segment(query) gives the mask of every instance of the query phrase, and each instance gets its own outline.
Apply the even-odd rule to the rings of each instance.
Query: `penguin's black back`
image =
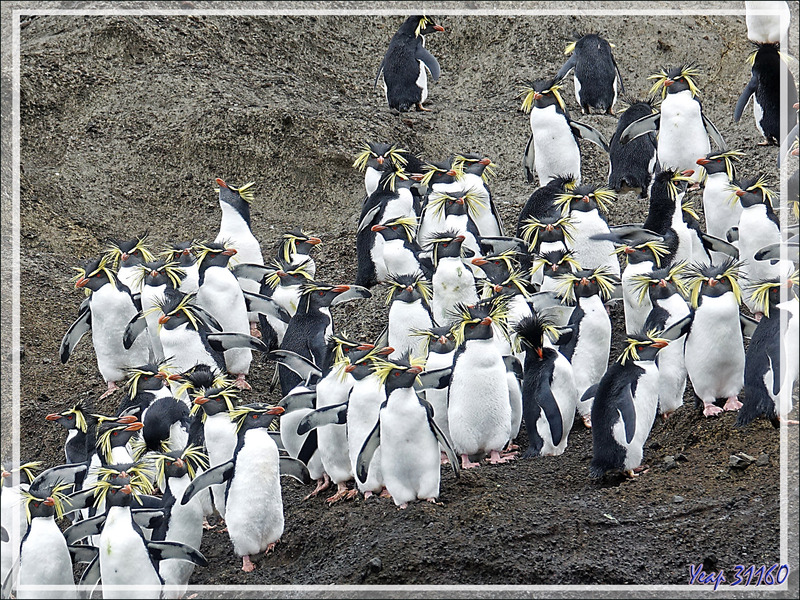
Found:
[[[529,218],[533,218],[540,220],[546,216],[555,215],[560,214],[560,210],[555,207],[555,198],[562,191],[550,185],[546,185],[539,188],[533,192],[526,202],[519,216],[517,225],[516,236],[522,238],[522,230],[525,224],[524,221]]]
[[[542,397],[546,394],[553,394],[550,390],[552,382],[557,351],[551,348],[542,348],[543,360],[539,359],[533,351],[526,352],[522,389],[523,413],[529,444],[524,456],[529,457],[539,456],[543,445],[543,440],[537,430],[536,424],[541,415],[542,409],[537,399]],[[566,435],[566,431],[561,435]]]
[[[152,403],[144,417],[143,438],[148,448],[156,451],[160,449],[160,442],[169,439],[171,425],[177,422],[182,423],[188,430],[189,426],[189,409],[183,402],[170,396],[161,398]]]
[[[652,177],[649,165],[656,151],[656,136],[652,132],[639,137],[623,145],[619,142],[621,134],[633,121],[648,115],[652,112],[650,103],[640,101],[634,103],[620,115],[618,126],[609,144],[609,155],[611,170],[608,180],[609,187],[619,192],[624,188],[641,188],[640,198],[645,196]]]
[[[631,384],[631,392],[635,399],[637,382],[645,370],[629,361],[624,365],[618,362],[613,363],[608,369],[598,385],[591,412],[593,451],[592,461],[589,469],[591,477],[600,477],[609,471],[622,469],[626,455],[626,449],[615,440],[612,433],[612,426],[621,418],[618,410],[622,406],[621,397],[627,385]]]
[[[574,74],[580,83],[580,101],[584,108],[589,107],[596,108],[604,112],[613,106],[614,94],[613,84],[617,74],[614,61],[609,43],[597,34],[586,34],[576,44],[575,51],[576,61]]]
[[[407,111],[421,101],[422,91],[416,82],[420,74],[420,64],[416,56],[417,47],[423,43],[421,37],[416,37],[413,33],[405,32],[402,27],[391,40],[384,58],[383,69],[383,74],[389,108],[402,112]]]
[[[780,342],[782,337],[780,327],[781,310],[773,306],[770,310],[770,317],[764,316],[759,323],[750,341],[745,359],[744,386],[744,397],[742,405],[738,412],[736,427],[745,426],[761,416],[765,416],[777,429],[779,422],[776,407],[769,392],[777,393],[780,388],[781,381],[780,358]],[[764,381],[764,376],[771,367],[775,383],[772,390],[768,390]]]
[[[311,360],[319,366],[323,364],[326,353],[326,347],[325,332],[330,320],[327,315],[312,306],[309,310],[303,310],[302,306],[306,304],[307,299],[301,299],[301,307],[290,321],[280,349],[291,351]],[[282,365],[279,365],[279,370],[282,394],[285,395],[302,381],[298,375]]]
[[[559,352],[571,362],[580,336],[580,326],[581,322],[585,316],[585,312],[581,308],[580,303],[577,303],[570,316],[568,327],[572,328],[573,332],[567,343],[559,347]]]
[[[797,114],[793,107],[797,100],[795,82],[790,70],[785,66],[776,46],[764,45],[757,51],[752,68],[752,73],[757,79],[757,87],[754,95],[763,112],[760,123],[764,137],[777,143],[780,139],[781,100],[780,89],[780,78],[782,69],[787,75],[787,95],[785,109],[788,131],[797,123]]]

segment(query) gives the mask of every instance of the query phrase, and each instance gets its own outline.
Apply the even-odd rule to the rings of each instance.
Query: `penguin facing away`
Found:
[[[620,138],[623,131],[632,123],[637,120],[658,113],[654,106],[655,100],[651,98],[644,100],[628,100],[629,106],[620,114],[618,124],[609,144],[609,151],[610,169],[608,177],[608,185],[618,193],[626,192],[630,190],[638,191],[640,199],[646,197],[649,186],[656,169],[657,157],[657,144],[656,135],[652,131],[625,144],[621,143]]]
[[[596,33],[583,34],[573,33],[573,40],[563,52],[571,56],[556,75],[556,80],[561,80],[574,68],[574,87],[576,98],[581,108],[582,114],[590,114],[593,108],[602,113],[613,115],[613,108],[618,96],[618,85],[624,93],[622,79],[611,50],[613,45]]]
[[[431,110],[421,106],[428,96],[428,87],[426,69],[430,72],[433,79],[438,81],[440,74],[440,66],[435,57],[424,47],[425,41],[424,35],[439,31],[444,31],[443,27],[434,23],[428,16],[410,16],[401,26],[392,38],[376,74],[375,85],[383,72],[386,100],[392,112],[405,112],[415,107],[420,111]]]

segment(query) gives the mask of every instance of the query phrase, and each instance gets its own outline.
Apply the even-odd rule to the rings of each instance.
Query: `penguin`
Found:
[[[545,185],[535,190],[527,200],[518,217],[515,237],[521,238],[523,229],[529,218],[540,220],[546,217],[558,216],[561,212],[555,204],[555,200],[558,194],[569,192],[577,185],[576,179],[570,175],[562,175],[552,179]]]
[[[664,330],[680,320],[692,314],[687,301],[688,294],[683,281],[686,263],[680,262],[675,264],[632,277],[633,291],[641,299],[648,297],[652,306],[644,325],[645,330]],[[656,362],[659,374],[658,412],[665,420],[683,404],[683,398],[686,386],[687,374],[685,359],[685,335],[674,340],[657,355]]]
[[[455,155],[453,162],[453,169],[458,174],[457,178],[465,190],[471,193],[478,200],[469,206],[471,216],[481,237],[495,237],[505,235],[501,216],[493,200],[488,184],[489,177],[494,175],[495,164],[487,157],[477,154],[468,153]]]
[[[386,302],[389,306],[388,319],[388,343],[395,351],[389,356],[390,360],[406,355],[415,358],[422,356],[425,344],[423,339],[413,335],[413,330],[425,330],[433,327],[433,319],[430,304],[432,294],[431,283],[420,275],[402,275],[394,276],[390,275],[387,280],[388,292]]]
[[[544,186],[552,179],[567,173],[573,176],[578,184],[581,178],[581,163],[578,139],[585,139],[596,144],[607,153],[609,149],[607,141],[596,129],[571,119],[559,91],[562,87],[562,80],[557,78],[550,80],[540,80],[526,82],[524,91],[525,95],[521,107],[524,112],[530,112],[531,135],[527,143],[523,157],[524,174],[528,183],[532,183],[535,170],[540,186]]]
[[[78,401],[73,407],[58,413],[53,413],[46,415],[45,419],[58,424],[68,431],[64,449],[66,464],[83,463],[88,462],[96,439],[95,427],[96,423],[94,417],[85,408],[82,401]]]
[[[457,461],[449,441],[435,423],[430,405],[415,393],[414,386],[423,370],[419,362],[406,360],[392,361],[373,359],[373,369],[385,389],[386,399],[381,406],[378,421],[364,443],[357,462],[357,477],[365,482],[376,451],[380,447],[380,467],[386,488],[398,508],[405,509],[409,503],[417,499],[435,503],[440,494],[440,443],[447,448],[452,468],[458,477],[459,471]]]
[[[237,249],[215,242],[199,246],[199,286],[196,296],[196,303],[219,322],[225,332],[245,334],[250,334],[251,329],[245,297],[237,279],[228,266],[230,258],[238,253]],[[248,348],[236,348],[226,351],[225,356],[226,370],[236,378],[236,385],[242,389],[251,389],[246,380],[253,354]]]
[[[501,294],[506,297],[507,302],[506,313],[506,323],[510,332],[521,319],[531,315],[531,307],[528,301],[533,290],[527,274],[515,265],[508,267],[495,264],[503,261],[489,260],[482,258],[475,258],[472,263],[482,267],[487,276],[482,293],[482,299],[486,299],[495,294]],[[516,346],[512,337],[512,347]],[[487,257],[492,260],[499,257]]]
[[[126,377],[123,387],[125,394],[116,412],[117,416],[132,415],[143,421],[145,415],[149,407],[158,399],[172,396],[172,391],[169,384],[178,379],[179,375],[172,373],[171,368],[167,363],[151,363],[127,370]]]
[[[441,224],[440,230],[448,230],[464,236],[463,248],[474,255],[481,252],[479,241],[481,236],[473,215],[480,210],[481,201],[478,195],[474,193],[472,188],[467,190],[461,188],[448,192],[436,190],[431,191],[422,218],[425,222],[428,216],[433,216],[436,222]],[[430,226],[426,230],[431,230]]]
[[[372,368],[374,358],[388,356],[395,350],[391,347],[372,349],[346,366],[345,370],[354,380],[347,399],[347,413],[346,432],[348,451],[352,472],[357,474],[359,453],[378,419],[381,406],[386,399],[385,389],[380,379],[374,372]],[[377,448],[369,468],[366,480],[355,479],[357,488],[363,495],[365,500],[377,493],[383,493],[384,486],[380,463],[381,448]]]
[[[783,0],[745,2],[745,21],[747,29],[747,38],[754,43],[781,43],[781,45],[786,46],[791,18],[788,4]]]
[[[27,516],[28,529],[21,541],[19,552],[19,570],[17,578],[17,598],[78,598],[74,581],[71,554],[63,535],[55,520],[63,517],[67,493],[71,490],[73,484],[68,481],[42,481],[38,478],[31,483],[29,490],[22,492],[24,510]],[[59,586],[49,590],[37,588],[39,586]],[[83,475],[87,468],[83,465]],[[37,586],[30,589],[25,586]]]
[[[171,396],[160,398],[152,403],[142,416],[142,439],[144,444],[140,446],[134,454],[134,458],[139,459],[147,452],[161,452],[184,448],[190,443],[190,429],[192,425],[187,404]]]
[[[167,559],[187,560],[201,566],[207,566],[206,558],[196,549],[175,541],[147,540],[144,536],[139,518],[132,513],[135,498],[140,499],[153,490],[142,465],[131,463],[101,468],[94,490],[95,505],[106,504],[105,512],[91,520],[74,525],[63,533],[68,541],[88,533],[99,534],[98,547],[102,549],[98,554],[99,571],[103,586],[126,586],[126,597],[150,598],[160,594],[163,581],[158,571],[158,563]],[[157,515],[162,518],[160,510]]]
[[[220,228],[214,242],[228,245],[236,249],[236,262],[264,265],[264,260],[260,245],[252,232],[250,206],[254,198],[252,189],[253,181],[237,188],[227,184],[220,178],[216,178],[216,182],[219,187],[219,203],[222,214]],[[260,339],[258,314],[251,311],[248,315],[250,326],[249,334]],[[237,279],[243,292],[250,292],[257,293],[260,285],[247,279]]]
[[[755,261],[755,254],[762,248],[770,244],[782,242],[779,220],[773,209],[772,205],[775,195],[765,184],[765,176],[759,177],[735,183],[735,195],[742,206],[742,211],[738,226],[738,242],[739,256],[743,263],[738,274],[747,281],[754,281],[788,276],[795,269],[790,260],[768,261]],[[758,320],[762,316],[757,312],[755,304],[750,297],[746,297],[745,304]]]
[[[27,491],[43,462],[38,461],[26,462],[18,464],[11,464],[8,460],[3,460],[0,466],[0,475],[2,479],[2,491],[0,495],[0,522],[2,526],[8,533],[9,538],[0,543],[0,578],[4,583],[19,555],[20,541],[27,531],[27,523],[26,513],[23,505],[24,501],[23,492]]]
[[[739,308],[741,301],[741,289],[738,281],[740,263],[730,258],[717,266],[704,264],[687,266],[685,284],[690,293],[691,305],[694,310],[692,324],[685,341],[685,358],[688,375],[696,395],[704,404],[704,416],[716,416],[724,411],[738,410],[742,405],[736,398],[743,386],[745,355]],[[726,398],[725,406],[721,408],[715,405],[716,398]]]
[[[158,299],[163,299],[166,289],[180,289],[182,282],[186,275],[185,271],[179,267],[177,262],[161,260],[143,263],[138,266],[138,276],[135,280],[137,288],[141,290],[140,300],[142,313],[147,323],[148,337],[154,353],[155,361],[161,361],[165,358],[157,333],[158,325],[156,312]]]
[[[614,252],[613,243],[607,240],[595,240],[590,237],[596,234],[609,234],[610,230],[604,214],[608,214],[608,206],[617,200],[616,193],[606,186],[582,184],[569,191],[556,196],[556,205],[560,207],[564,216],[569,215],[572,228],[570,248],[574,259],[583,269],[594,269],[603,266],[619,278],[621,272],[619,262]]]
[[[364,201],[378,189],[380,179],[383,172],[384,163],[388,162],[392,166],[396,165],[411,173],[421,171],[422,161],[413,154],[406,150],[395,145],[397,144],[365,142],[362,147],[352,166],[360,171],[364,172],[366,194]]]
[[[163,518],[153,533],[151,539],[155,541],[164,541],[179,542],[193,548],[200,548],[203,532],[203,508],[197,496],[184,506],[179,502],[191,482],[201,469],[208,469],[208,459],[200,447],[190,444],[184,448],[155,454],[152,458],[155,464],[156,480],[163,491]],[[158,566],[158,572],[165,586],[176,586],[163,590],[162,597],[167,598],[181,598],[185,593],[195,566],[192,562],[175,559],[167,559],[160,562]]]
[[[383,72],[385,95],[390,111],[397,113],[407,112],[413,107],[420,111],[430,111],[422,105],[428,97],[427,69],[434,80],[438,81],[440,74],[440,66],[435,57],[424,47],[425,41],[424,36],[431,33],[444,31],[443,27],[435,23],[431,18],[424,16],[410,16],[406,20],[392,38],[378,69],[375,81],[375,86]]]
[[[629,336],[623,353],[608,369],[598,385],[592,408],[592,459],[589,469],[590,476],[596,479],[611,471],[620,471],[633,478],[642,467],[643,449],[655,419],[658,402],[658,369],[654,362],[659,350],[666,347],[674,339],[684,334],[691,318],[685,318],[663,332],[653,331],[645,332],[641,331]]]
[[[647,78],[656,80],[650,91],[652,95],[660,90],[662,100],[659,113],[643,116],[632,123],[620,134],[620,141],[623,145],[640,136],[654,131],[658,131],[657,159],[662,169],[681,171],[693,169],[697,159],[706,156],[710,151],[709,135],[713,140],[717,147],[721,149],[727,146],[718,130],[702,111],[695,79],[700,73],[699,67],[693,63],[686,63],[678,67],[668,68],[662,66],[661,71]],[[699,170],[694,176],[693,181],[697,182],[701,179]]]
[[[662,236],[669,252],[663,259],[665,264],[682,261],[691,262],[708,258],[697,237],[685,220],[684,198],[693,173],[691,170],[683,172],[672,169],[663,169],[654,176],[649,192],[649,211],[642,227]],[[696,251],[695,246],[701,246]]]
[[[731,196],[731,187],[736,179],[736,170],[735,165],[745,153],[737,150],[727,150],[709,153],[695,162],[705,170],[706,176],[702,200],[703,213],[705,218],[707,234],[724,240],[730,228],[738,226],[742,210],[742,205]],[[715,263],[726,257],[722,254],[716,252],[711,255]]]
[[[516,325],[515,330],[526,352],[523,373],[522,397],[524,418],[529,444],[521,458],[531,458],[539,456],[557,456],[563,454],[573,422],[578,398],[572,367],[569,362],[560,352],[543,344],[545,335],[557,337],[551,322],[534,312],[531,316],[525,318]]]
[[[608,177],[608,186],[618,193],[622,193],[633,190],[638,191],[640,199],[646,197],[651,181],[656,169],[657,159],[657,141],[655,133],[651,131],[642,136],[623,144],[620,140],[623,131],[636,120],[656,114],[653,98],[642,100],[628,100],[628,106],[619,116],[619,122],[609,144],[609,151],[610,169]]]
[[[789,130],[797,124],[797,112],[792,106],[798,101],[795,81],[790,70],[780,55],[778,44],[770,43],[756,44],[756,49],[747,60],[751,64],[752,76],[739,98],[734,111],[734,122],[739,121],[748,102],[753,99],[753,110],[756,127],[764,139],[757,145],[779,145],[781,141],[781,121],[783,117]],[[787,98],[781,98],[781,78],[786,78]]]
[[[78,274],[75,278],[75,287],[87,291],[89,295],[88,303],[83,305],[78,317],[63,337],[60,349],[60,357],[62,364],[66,363],[82,336],[89,331],[93,332],[92,339],[99,371],[107,383],[107,390],[99,399],[103,399],[119,389],[117,384],[124,376],[126,368],[147,363],[150,359],[151,349],[146,336],[141,336],[129,346],[123,346],[123,334],[129,321],[141,311],[141,306],[128,287],[115,277],[109,268],[107,256],[97,260],[91,260],[82,268],[77,268]]]
[[[502,317],[506,304],[500,297],[471,306],[463,303],[456,304],[452,312],[457,318],[450,327],[457,345],[448,392],[448,418],[452,444],[455,451],[460,457],[462,469],[476,467],[480,464],[471,461],[469,456],[490,453],[489,462],[495,464],[508,462],[512,457],[502,456],[500,452],[511,438],[511,408],[505,362],[493,339],[494,331],[492,324],[496,321],[504,325]]]
[[[431,310],[434,322],[438,324],[444,324],[450,321],[451,316],[450,311],[459,303],[471,304],[478,301],[478,296],[472,271],[465,263],[463,259],[464,252],[462,247],[465,237],[453,231],[444,231],[433,235],[427,239],[426,248],[432,252],[434,271],[431,281],[432,287]]]
[[[382,260],[374,262],[377,280],[385,283],[388,275],[424,276],[429,279],[432,275],[429,261],[422,257],[422,250],[416,239],[417,219],[407,217],[399,217],[382,224],[373,225],[370,231],[379,233],[383,237]]]
[[[744,384],[744,397],[742,405],[737,416],[736,427],[744,427],[759,417],[764,415],[776,429],[791,410],[791,402],[792,390],[782,388],[786,383],[793,384],[793,379],[789,379],[784,376],[786,370],[791,371],[793,363],[795,371],[797,354],[791,358],[782,332],[781,319],[786,319],[787,325],[798,316],[781,308],[781,290],[788,288],[791,298],[790,302],[797,304],[798,279],[796,270],[792,277],[783,281],[778,278],[756,282],[750,285],[751,296],[760,312],[764,315],[758,324],[750,340],[745,357]],[[781,350],[787,353],[785,362],[781,361]],[[784,398],[789,400],[788,406],[782,406]],[[795,363],[790,362],[793,357]]]
[[[313,280],[316,273],[316,263],[310,255],[312,250],[322,243],[322,239],[300,229],[296,229],[284,233],[277,252],[277,258],[291,264],[293,268],[305,263],[305,269]]]
[[[584,34],[574,33],[573,40],[565,49],[564,54],[571,56],[556,75],[555,80],[563,80],[570,71],[574,69],[574,92],[582,114],[590,114],[593,108],[602,113],[613,115],[613,108],[618,96],[617,86],[624,92],[621,75],[615,61],[611,50],[613,46],[606,40],[595,33]]]
[[[610,317],[603,304],[612,298],[616,286],[620,283],[618,276],[605,267],[601,266],[594,269],[581,269],[559,276],[559,284],[557,291],[562,299],[562,303],[575,304],[566,326],[573,332],[569,340],[558,348],[559,352],[571,364],[577,397],[581,401],[576,400],[577,410],[586,426],[591,427],[592,399],[583,397],[585,392],[600,381],[607,368],[611,346],[612,328]]]
[[[186,490],[180,502],[184,505],[190,502],[194,495],[209,485],[226,483],[226,523],[235,554],[242,557],[242,571],[251,572],[256,568],[250,557],[261,552],[270,552],[279,540],[284,530],[284,515],[280,479],[282,472],[296,477],[303,483],[308,483],[308,472],[299,461],[285,457],[280,459],[278,447],[267,431],[275,417],[283,413],[283,409],[263,404],[244,405],[231,412],[231,419],[236,421],[238,441],[233,458],[229,461],[210,469],[195,479]]]
[[[111,239],[104,255],[106,262],[116,274],[117,279],[134,293],[141,292],[140,284],[137,267],[143,263],[153,261],[155,257],[148,248],[149,234],[145,233],[130,240]]]
[[[178,262],[177,266],[184,272],[184,276],[178,288],[182,293],[192,293],[196,292],[199,284],[199,266],[194,248],[195,240],[182,242],[173,243],[159,255],[167,262]]]
[[[320,282],[311,282],[300,285],[301,300],[297,312],[290,321],[280,350],[291,351],[319,365],[325,365],[326,347],[327,340],[333,333],[333,321],[329,308],[350,300],[368,298],[373,295],[366,289],[360,286],[332,285]],[[282,396],[284,396],[301,381],[300,377],[281,363],[279,370]]]
[[[200,419],[203,427],[203,437],[210,468],[218,466],[230,460],[234,454],[237,442],[236,424],[230,418],[231,411],[235,410],[238,403],[238,387],[217,380],[216,384],[204,390],[198,390],[192,394],[192,407],[191,414]],[[220,484],[212,485],[210,489],[215,508],[221,517],[225,519],[225,487]]]
[[[529,255],[540,257],[550,252],[559,251],[568,251],[573,241],[574,228],[570,216],[549,215],[539,219],[532,217],[526,218],[521,231],[521,237],[528,245]],[[534,266],[531,270],[531,282],[542,286],[545,274],[542,270],[535,268],[535,259]]]

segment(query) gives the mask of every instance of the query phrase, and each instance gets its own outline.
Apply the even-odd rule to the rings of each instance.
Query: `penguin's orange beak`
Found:
[[[735,192],[735,193],[738,197],[742,197],[748,193],[744,190],[740,189]]]
[[[377,159],[376,159],[379,165],[383,165],[384,161],[385,160],[383,156],[378,156]]]
[[[662,278],[659,282],[659,287],[666,287],[667,285],[666,281],[663,279]]]
[[[455,200],[456,205],[457,204],[462,205],[464,204],[464,198],[462,197],[460,197]]]
[[[439,25],[434,25],[433,27],[435,31],[437,31],[441,32],[445,31],[444,27]]]
[[[709,278],[707,281],[708,285],[712,287],[715,287],[719,282],[718,280],[713,278]]]
[[[540,347],[539,347],[535,349],[537,355],[539,359],[543,359],[543,349]]]
[[[167,323],[170,318],[171,317],[167,315],[163,315],[158,319],[158,323],[161,325]]]
[[[627,254],[631,254],[635,253],[635,249],[629,246],[626,246],[624,250],[624,253]]]
[[[51,507],[55,506],[55,501],[53,497],[47,497],[42,503],[46,506]]]
[[[209,400],[209,399],[201,396],[194,399],[193,403],[197,405],[202,405],[210,401]]]
[[[533,96],[534,100],[538,100],[542,98],[543,96],[542,94],[538,92],[534,92]]]
[[[551,265],[551,269],[553,272],[557,272],[559,268],[559,265],[555,263]]]
[[[373,227],[372,225],[371,231],[375,232],[379,232],[384,230],[388,228],[387,227],[383,225],[374,225]]]
[[[486,326],[491,325],[493,321],[492,321],[491,317],[485,317],[480,323],[480,325]]]
[[[284,408],[279,406],[275,406],[266,411],[266,414],[273,415],[279,415],[284,414],[285,410]]]
[[[671,86],[674,82],[674,80],[668,78],[668,79],[665,80],[664,85],[666,87],[667,87]]]
[[[312,245],[316,245],[322,243],[321,239],[317,237],[312,237],[307,240],[307,244],[308,243]]]
[[[373,344],[364,343],[356,347],[356,350],[363,351],[371,350],[375,348]]]
[[[416,174],[411,174],[410,177],[413,180],[419,182],[424,178],[424,175],[415,173]]]
[[[454,237],[454,241],[462,242],[465,240],[465,236],[461,235]]]
[[[61,418],[60,414],[53,413],[51,414],[46,415],[45,419],[49,421],[56,421]]]
[[[412,293],[414,288],[413,287],[413,286],[408,285],[405,289],[408,293]]]
[[[545,228],[545,230],[549,232],[553,231],[553,226],[550,224],[548,224]]]
[[[220,187],[228,189],[228,187],[226,183],[220,178],[216,178],[215,181]]]
[[[795,148],[791,151],[791,155],[796,156],[800,155],[800,148]]]
[[[693,175],[695,170],[689,169],[682,171],[682,175],[689,177]]]
[[[237,250],[234,248],[229,248],[224,250],[221,254],[227,256],[232,256],[237,254]]]
[[[336,285],[331,291],[335,293],[342,293],[347,291],[351,288],[350,287],[349,285]]]
[[[415,375],[416,375],[423,371],[422,367],[418,366],[413,366],[408,369],[407,370],[408,373],[411,373]]]
[[[282,270],[279,270],[275,273],[281,278],[288,276],[286,272]]]
[[[384,348],[377,352],[377,354],[383,356],[387,356],[393,353],[396,350],[392,347],[388,347],[388,346]]]
[[[495,293],[499,293],[501,292],[503,288],[501,285],[498,284],[494,286],[493,289]]]
[[[585,277],[584,277],[580,280],[580,284],[586,286],[584,285],[589,285],[589,280]]]
[[[479,257],[477,257],[472,259],[471,264],[478,266],[482,266],[486,264],[490,261],[484,260],[486,259]]]
[[[664,340],[660,340],[652,343],[652,346],[656,348],[661,349],[667,346],[668,342]]]
[[[584,195],[582,199],[583,202],[588,203],[590,202],[590,198],[586,195]]]
[[[706,158],[701,158],[696,161],[696,162],[698,165],[702,165],[703,166],[709,164],[711,161]]]
[[[124,261],[128,259],[130,255],[127,253],[123,252],[121,255],[121,260]]]
[[[178,458],[174,461],[174,465],[179,468],[183,468],[184,464],[185,464],[183,460],[179,458]]]
[[[355,364],[350,364],[346,366],[344,370],[346,373],[350,373],[355,370],[356,366]]]
[[[4,478],[10,477],[12,473],[8,471],[4,470],[3,470],[1,475],[3,479]]]
[[[438,342],[443,345],[446,344],[447,340],[447,339],[445,336],[441,336],[438,338]]]
[[[138,431],[142,429],[143,427],[143,423],[137,421],[137,422],[130,424],[127,428],[126,426],[125,431]]]
[[[76,288],[80,288],[84,287],[88,284],[89,280],[89,279],[85,277],[81,277],[76,281],[75,286]]]
[[[124,486],[119,490],[124,494],[128,495],[132,494],[132,489],[130,485],[131,484],[128,484]]]
[[[137,417],[133,415],[126,415],[116,419],[116,422],[122,424],[130,424],[138,421]]]
[[[446,173],[448,176],[455,177],[457,176],[457,173],[453,170],[451,169],[446,172]]]
[[[487,165],[491,164],[491,159],[487,157],[482,159],[478,163],[485,166],[489,166]]]

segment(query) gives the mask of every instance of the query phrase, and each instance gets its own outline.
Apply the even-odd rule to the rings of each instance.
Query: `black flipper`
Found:
[[[448,386],[450,382],[450,378],[452,371],[452,367],[444,367],[444,368],[423,372],[418,375],[419,380],[421,384],[421,389],[442,389]]]
[[[379,204],[366,211],[359,223],[357,230],[357,234],[364,230],[373,225],[373,221],[376,215],[380,212],[384,205]]]
[[[88,545],[68,545],[67,547],[72,557],[73,562],[80,563],[80,562],[87,563],[91,563],[98,555],[99,550],[96,546]]]
[[[78,510],[91,508],[94,502],[94,488],[88,488],[68,495],[64,503],[64,508],[63,510],[65,515]]]
[[[440,67],[436,58],[426,49],[421,44],[417,46],[415,57],[417,60],[422,61],[430,72],[432,77],[436,81],[438,81],[440,74]]]
[[[169,559],[179,559],[188,561],[200,566],[207,566],[208,562],[200,552],[188,545],[180,542],[168,541],[147,541],[146,544],[148,552],[154,561],[158,562]]]
[[[356,466],[356,476],[360,482],[364,483],[367,479],[369,466],[376,450],[380,444],[380,418],[366,439],[358,456]]]
[[[621,392],[620,403],[618,410],[624,425],[627,443],[630,444],[634,436],[636,428],[636,414],[633,395],[630,382]]]
[[[539,388],[541,392],[537,400],[548,422],[553,443],[556,447],[561,442],[563,435],[563,422],[561,412],[549,386]]]
[[[739,251],[734,245],[714,236],[712,236],[703,232],[700,232],[700,237],[704,247],[709,251],[714,251],[724,253],[736,259],[739,257]]]
[[[523,166],[525,178],[527,183],[534,183],[535,161],[535,150],[534,146],[533,135],[531,134],[526,145],[523,157]]]
[[[73,544],[78,541],[92,535],[96,535],[100,534],[106,519],[106,514],[104,513],[87,519],[82,520],[76,523],[64,530],[63,534],[68,545]]]
[[[63,337],[60,348],[60,357],[62,364],[65,364],[68,360],[77,344],[84,335],[91,330],[91,312],[88,306],[80,312],[78,317],[73,323]]]
[[[516,356],[510,355],[506,355],[502,357],[504,363],[506,367],[507,372],[511,372],[515,375],[518,380],[522,381],[523,377],[523,367],[520,361]]]
[[[599,384],[594,384],[586,389],[580,399],[580,402],[585,402],[591,400],[593,400],[596,395]]]
[[[569,344],[574,334],[574,327],[558,327],[557,330],[559,337],[552,343],[558,346]]]
[[[318,448],[318,435],[316,429],[310,431],[303,444],[298,454],[297,459],[307,465]]]
[[[619,139],[621,144],[626,144],[634,139],[651,132],[659,131],[661,113],[654,113],[640,118],[635,121],[626,127],[621,134]]]
[[[758,86],[758,79],[754,74],[745,87],[737,102],[734,112],[734,121],[737,122],[739,121],[747,104],[748,104],[750,97],[755,93]]]
[[[287,324],[292,317],[287,311],[271,298],[263,295],[251,292],[243,292],[248,311],[253,312],[257,312],[264,315],[271,316]]]
[[[679,320],[662,332],[658,337],[673,341],[678,339],[689,332],[693,318],[693,312]]]
[[[142,313],[139,313],[131,319],[124,330],[123,337],[123,347],[129,350],[135,341],[147,328],[147,323],[145,317]]]
[[[267,431],[270,437],[277,446],[279,451],[285,451],[285,447],[281,438],[280,431]]]
[[[274,272],[273,268],[258,264],[250,263],[241,263],[233,267],[232,271],[235,276],[240,279],[247,279],[259,282],[263,279],[264,275]]]
[[[609,147],[608,143],[600,132],[594,128],[581,122],[571,120],[569,124],[574,135],[579,138],[592,142],[601,148],[607,153],[609,152]]]
[[[280,475],[292,477],[301,483],[307,485],[311,483],[311,477],[304,463],[298,459],[290,457],[281,457],[279,464]]]
[[[133,520],[140,527],[144,529],[155,529],[161,525],[164,518],[164,514],[162,509],[153,510],[148,508],[142,509],[131,509],[131,513]]]
[[[752,338],[758,324],[756,320],[741,313],[739,316],[743,337]]]
[[[563,306],[560,297],[553,291],[544,291],[535,293],[526,298],[526,302],[531,305],[536,312],[544,311],[548,309]]]
[[[0,541],[4,542],[9,542],[10,538],[8,533],[5,527],[0,526]]]
[[[331,306],[335,306],[348,301],[359,299],[364,299],[372,297],[371,292],[365,287],[354,285],[350,285],[348,290],[337,295],[331,303]]]
[[[286,414],[301,409],[315,409],[316,389],[308,389],[297,393],[293,393],[291,392],[279,401],[278,406],[283,407]]]
[[[196,312],[200,315],[204,323],[211,329],[220,332],[224,329],[223,328],[213,315],[203,308],[196,305],[195,308]]]
[[[96,586],[100,580],[101,574],[99,560],[99,553],[90,562],[82,574],[79,581],[79,585],[84,586]],[[93,597],[93,593],[90,592],[86,597],[91,598]]]
[[[209,334],[207,339],[210,347],[214,350],[220,352],[235,348],[246,348],[268,354],[270,349],[260,340],[247,334],[228,332],[221,332]]]
[[[560,69],[556,75],[554,79],[558,81],[562,80],[576,65],[576,58],[574,52]]]
[[[88,470],[88,465],[85,463],[74,463],[53,467],[39,473],[31,484],[32,487],[52,488],[57,482],[75,484],[75,480],[79,478],[82,480]]]
[[[707,132],[717,147],[717,148],[722,149],[726,148],[724,140],[721,134],[714,124],[703,113],[702,118]]]
[[[444,449],[454,473],[458,479],[460,476],[460,464],[459,459],[451,443],[435,422],[434,417],[434,411],[432,406],[425,399],[420,399],[420,404],[425,408],[427,415],[428,423],[438,442]]]
[[[234,470],[234,464],[233,460],[229,460],[206,471],[194,479],[186,489],[181,501],[182,506],[187,504],[193,496],[207,487],[213,485],[225,483],[233,476]]]
[[[318,427],[333,424],[346,424],[348,402],[337,404],[317,409],[311,412],[300,421],[297,428],[297,434],[301,436]]]
[[[269,353],[268,357],[281,364],[299,376],[303,381],[308,382],[318,381],[322,376],[322,370],[312,361],[292,351],[277,349]]]

